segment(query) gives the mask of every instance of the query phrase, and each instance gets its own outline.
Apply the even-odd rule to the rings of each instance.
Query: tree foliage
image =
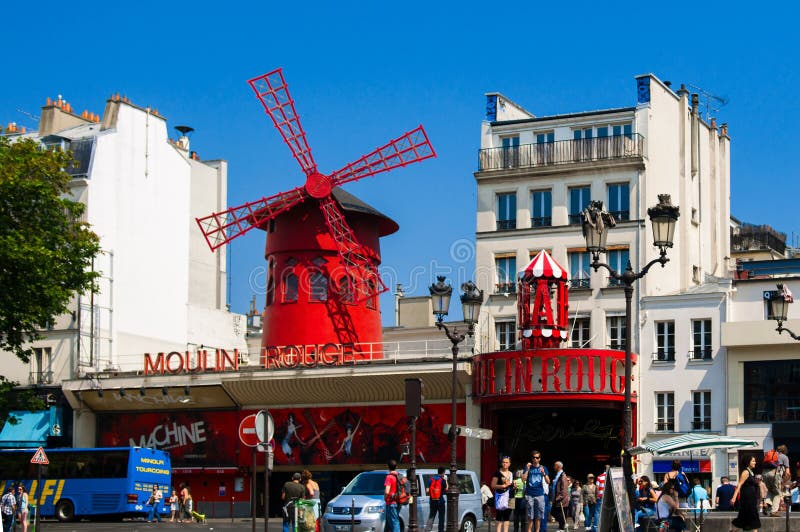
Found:
[[[72,162],[71,154],[55,149],[44,149],[39,143],[29,139],[12,142],[0,136],[0,287],[0,349],[11,352],[25,362],[29,361],[33,350],[26,344],[41,337],[37,331],[43,329],[57,316],[66,312],[73,295],[93,289],[97,274],[90,269],[92,260],[100,251],[99,238],[82,219],[85,206],[69,197],[70,176],[65,170]]]

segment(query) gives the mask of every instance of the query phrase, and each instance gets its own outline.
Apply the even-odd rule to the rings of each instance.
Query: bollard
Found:
[[[234,497],[231,497],[230,511],[231,521],[233,524],[234,520],[235,498],[235,495]]]

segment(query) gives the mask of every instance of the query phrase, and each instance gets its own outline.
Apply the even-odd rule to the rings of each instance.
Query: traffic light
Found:
[[[422,399],[422,380],[418,378],[407,378],[405,381],[405,396],[406,416],[413,417],[418,417],[421,415]]]

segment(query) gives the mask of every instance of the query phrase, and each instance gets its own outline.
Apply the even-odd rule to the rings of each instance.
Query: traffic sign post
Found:
[[[265,457],[264,478],[264,532],[268,532],[269,496],[269,478],[272,467],[272,447],[270,443],[274,435],[274,421],[269,412],[265,410],[261,410],[256,415],[255,427],[259,442],[257,446],[258,450],[266,453]]]
[[[37,465],[37,487],[41,492],[42,480],[42,465],[49,465],[49,460],[42,446],[40,446],[31,459],[31,463]],[[36,506],[34,521],[34,530],[40,530],[39,512],[38,509],[39,503]]]

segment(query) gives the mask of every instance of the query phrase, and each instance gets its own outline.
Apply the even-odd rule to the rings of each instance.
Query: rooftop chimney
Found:
[[[677,93],[679,97],[682,97],[689,94],[689,92],[686,88],[685,84],[681,84],[681,86]]]
[[[42,111],[39,122],[39,135],[44,136],[73,127],[94,122],[87,116],[80,116],[74,113],[71,105],[59,95],[56,101],[52,101],[47,97],[46,105],[42,107]]]

